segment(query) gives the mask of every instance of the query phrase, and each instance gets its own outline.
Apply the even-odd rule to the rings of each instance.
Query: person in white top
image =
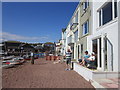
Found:
[[[89,64],[94,61],[95,61],[95,53],[93,51],[90,57],[83,60],[83,65],[85,65],[85,63]]]
[[[31,64],[34,64],[34,54],[31,50]]]

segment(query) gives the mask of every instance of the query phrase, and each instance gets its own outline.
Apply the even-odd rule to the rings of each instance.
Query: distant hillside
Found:
[[[6,41],[4,42],[15,43],[23,43],[25,42],[15,41]]]
[[[55,43],[49,42],[44,43],[47,44],[53,44]]]

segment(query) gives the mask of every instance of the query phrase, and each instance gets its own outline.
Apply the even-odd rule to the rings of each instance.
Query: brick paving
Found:
[[[82,77],[74,71],[65,71],[65,63],[63,63],[53,64],[53,61],[47,61],[43,59],[37,59],[36,61],[35,59],[35,64],[33,65],[30,64],[30,62],[25,63],[14,68],[4,69],[3,68],[2,77],[2,84],[3,88],[95,88],[89,83],[91,82],[88,82]]]
[[[100,85],[101,85],[106,88],[118,88],[120,79],[116,78],[109,78],[105,79],[99,79],[98,84],[100,81]]]

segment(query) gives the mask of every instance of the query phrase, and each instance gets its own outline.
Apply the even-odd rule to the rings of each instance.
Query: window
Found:
[[[75,23],[78,23],[78,12],[75,17]]]
[[[114,18],[118,17],[117,16],[117,2],[114,2],[114,7],[113,5],[114,11],[113,13],[112,4],[112,2],[108,2],[103,8],[99,10],[99,26],[101,26],[111,21],[112,19],[113,21],[113,14],[114,14]]]
[[[83,35],[87,34],[89,30],[89,25],[88,21],[82,25]]]
[[[114,3],[114,18],[118,17],[117,16],[117,1],[115,0]]]
[[[83,44],[81,44],[81,53],[83,53]]]
[[[88,0],[87,1],[83,3],[83,10],[87,10],[85,9],[88,8],[89,4]]]
[[[74,41],[76,42],[78,39],[78,29],[74,34]]]
[[[102,14],[101,16],[101,9],[99,12],[99,26],[103,25],[102,24],[101,18]]]
[[[112,2],[110,2],[102,9],[103,13],[103,25],[112,20]]]

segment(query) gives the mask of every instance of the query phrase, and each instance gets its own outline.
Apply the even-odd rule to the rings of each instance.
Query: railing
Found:
[[[72,30],[73,30],[77,27],[78,23],[73,23],[70,28]]]

